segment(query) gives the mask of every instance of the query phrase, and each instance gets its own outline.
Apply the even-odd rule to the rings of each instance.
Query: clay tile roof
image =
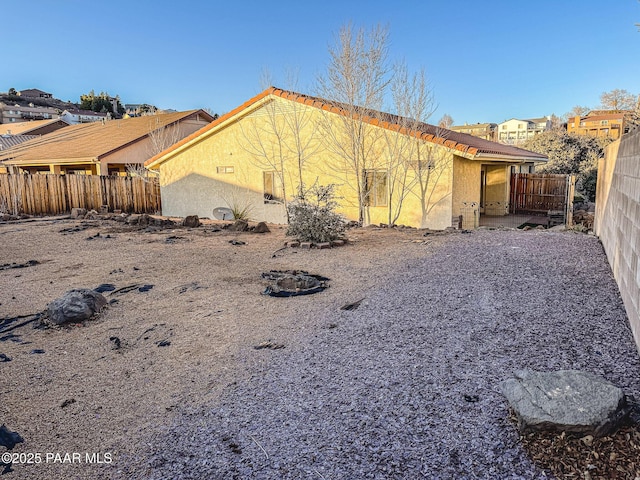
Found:
[[[98,160],[105,155],[134,143],[146,137],[152,130],[172,124],[198,114],[212,121],[212,116],[202,110],[189,111],[138,117],[104,122],[94,122],[69,126],[38,138],[24,143],[0,153],[0,161],[4,160],[17,163],[32,161],[43,161],[47,159],[91,159]]]
[[[501,144],[467,134],[446,129],[425,123],[414,123],[415,130],[407,133],[424,140],[446,146],[473,156],[480,155],[488,156],[511,157],[518,160],[525,158],[532,160],[547,161],[547,156],[510,145]],[[155,162],[233,117],[268,96],[273,95],[341,115],[352,115],[344,105],[337,102],[333,102],[320,98],[284,90],[274,87],[269,87],[261,93],[199,130],[144,163],[148,166]],[[406,124],[401,117],[388,113],[363,109],[358,109],[355,115],[372,125],[377,125],[383,128],[397,130],[402,124]]]
[[[476,137],[471,135],[446,129],[425,123],[418,123],[415,125],[416,131],[409,133],[421,137],[428,141],[440,144],[475,156],[479,154],[487,155],[508,156],[519,158],[536,159],[542,161],[547,160],[547,156],[510,145],[506,145]],[[400,126],[406,124],[401,117],[389,113],[374,111],[365,111],[361,113],[361,118],[368,123],[397,131]],[[319,103],[323,109],[342,114],[346,113],[339,103],[300,94],[295,94],[295,100],[305,104],[304,99],[312,99]],[[272,87],[264,91],[283,97],[282,90]],[[428,134],[426,137],[420,134]]]

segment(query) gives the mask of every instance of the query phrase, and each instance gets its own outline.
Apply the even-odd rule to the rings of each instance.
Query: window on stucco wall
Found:
[[[365,204],[368,206],[378,207],[379,206],[387,206],[388,191],[387,188],[387,174],[383,171],[373,171],[369,170],[365,172],[365,190],[366,194],[365,199]]]
[[[282,195],[277,183],[278,178],[275,172],[263,172],[263,192],[265,203],[282,201]]]

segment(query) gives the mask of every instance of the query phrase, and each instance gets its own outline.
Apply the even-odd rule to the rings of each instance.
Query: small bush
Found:
[[[234,220],[244,220],[248,221],[251,219],[253,210],[253,204],[249,198],[249,190],[246,190],[239,187],[233,187],[223,195],[223,199],[232,212]]]
[[[318,243],[332,241],[342,236],[346,227],[346,223],[342,216],[335,212],[337,204],[333,185],[323,186],[315,185],[305,192],[301,192],[297,199],[289,203],[288,207],[289,221],[287,235],[295,237],[300,240]]]

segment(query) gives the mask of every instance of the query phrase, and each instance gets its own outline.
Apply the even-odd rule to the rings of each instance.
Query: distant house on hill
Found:
[[[628,133],[631,124],[629,120],[633,112],[625,111],[610,111],[597,110],[588,112],[586,116],[576,116],[568,119],[567,126],[568,133],[575,133],[581,135],[587,135],[595,137],[605,137],[615,139],[620,138],[624,133]]]
[[[213,117],[203,110],[189,111],[119,120],[72,125],[49,134],[29,141],[0,152],[0,163],[15,172],[37,173],[114,175],[127,175],[127,165],[141,165],[155,154],[213,121]]]
[[[26,98],[53,98],[53,94],[37,89],[26,89],[17,92],[17,95]]]
[[[59,117],[70,124],[89,123],[99,121],[106,121],[109,117],[107,113],[95,112],[88,110],[83,110],[76,109],[72,110],[65,110]]]
[[[24,106],[2,103],[0,101],[0,123],[4,124],[38,120],[55,119],[59,118],[59,110],[51,107],[34,106],[32,103],[28,106]]]
[[[502,143],[510,145],[516,145],[524,143],[527,140],[545,131],[550,130],[552,126],[551,116],[538,118],[528,119],[522,119],[512,118],[497,125],[497,136],[496,140]]]
[[[476,124],[468,124],[453,126],[450,129],[457,132],[469,134],[474,136],[488,140],[495,141],[496,139],[496,134],[497,124],[493,123],[478,123]]]

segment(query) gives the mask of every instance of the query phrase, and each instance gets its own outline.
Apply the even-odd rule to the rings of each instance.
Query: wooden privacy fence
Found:
[[[158,179],[153,178],[87,175],[25,174],[0,174],[0,213],[41,215],[67,213],[75,207],[98,210],[102,205],[107,205],[111,211],[117,209],[127,213],[157,213],[161,211],[160,190]]]
[[[513,174],[511,178],[511,185],[509,210],[511,214],[530,213],[542,213],[546,214],[550,211],[560,211],[566,214],[570,212],[569,206],[572,206],[576,178],[571,175],[557,174]]]

